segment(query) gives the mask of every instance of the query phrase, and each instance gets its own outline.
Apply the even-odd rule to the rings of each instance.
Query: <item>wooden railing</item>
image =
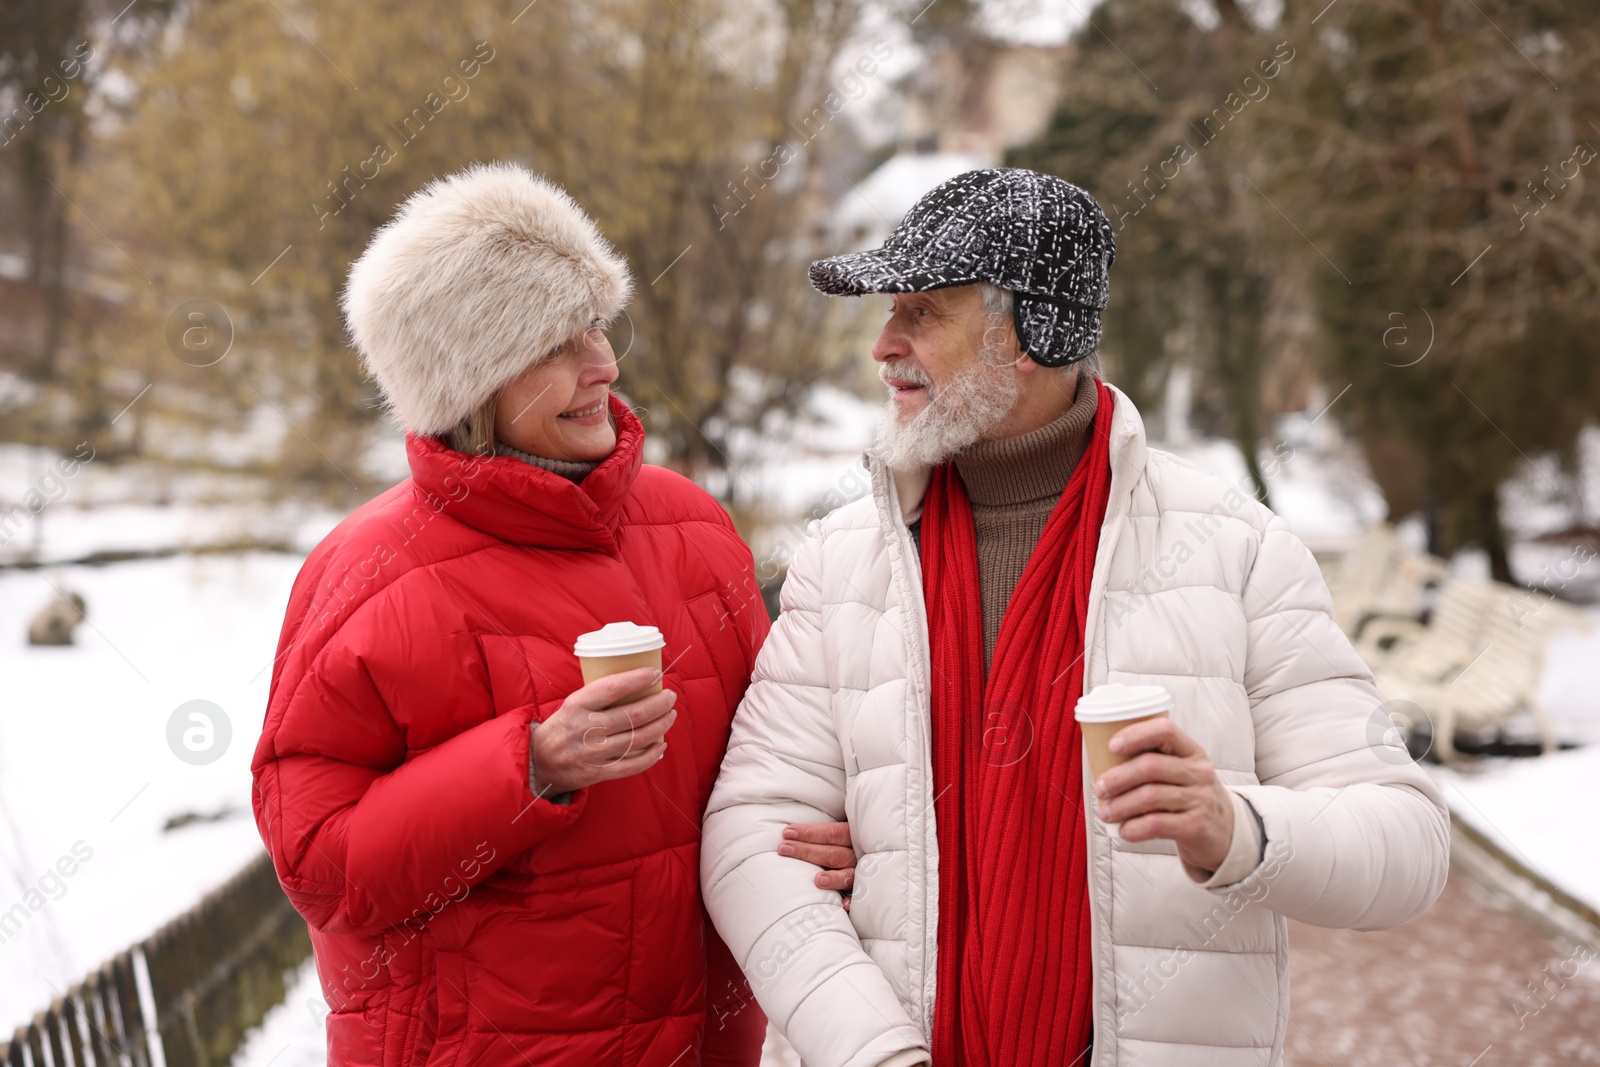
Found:
[[[307,927],[283,894],[268,856],[264,855],[147,940],[117,955],[22,1027],[8,1043],[0,1043],[0,1067],[226,1067],[245,1036],[285,994],[285,975],[311,953]]]

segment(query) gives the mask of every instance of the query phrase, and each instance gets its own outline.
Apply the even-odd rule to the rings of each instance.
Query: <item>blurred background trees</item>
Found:
[[[376,415],[375,396],[347,345],[337,303],[348,266],[399,201],[431,179],[477,160],[516,159],[572,190],[634,267],[639,295],[612,338],[624,357],[622,389],[645,410],[666,461],[730,493],[729,433],[793,399],[826,369],[816,341],[822,302],[802,298],[818,206],[815,176],[827,150],[828,100],[841,47],[858,28],[858,0],[786,0],[755,6],[715,0],[612,0],[597,4],[373,3],[266,4],[220,0],[187,5],[160,39],[101,59],[90,143],[83,142],[83,91],[42,114],[77,132],[26,131],[60,160],[58,190],[28,186],[33,157],[10,153],[8,178],[27,192],[4,212],[18,226],[83,209],[72,234],[85,289],[108,293],[107,336],[81,338],[74,356],[94,383],[35,394],[57,437],[98,428],[158,379],[108,445],[193,454],[215,426],[268,434],[274,419],[292,424],[271,469],[287,480],[363,483],[361,453]],[[11,67],[16,85],[31,85],[46,57],[81,44],[103,13],[87,11],[74,23],[43,7],[15,16],[38,24],[27,62]],[[41,385],[51,382],[60,342],[40,342],[7,358],[18,373]],[[33,237],[13,244],[40,274],[40,292],[59,291],[59,249]],[[174,323],[173,308],[195,299],[221,307]],[[96,320],[83,309],[46,322]],[[172,348],[188,329],[193,351]]]
[[[1423,514],[1432,550],[1444,556],[1467,544],[1487,549],[1494,578],[1511,581],[1499,500],[1499,486],[1537,457],[1553,453],[1571,468],[1580,430],[1600,413],[1600,209],[1596,196],[1600,142],[1600,23],[1577,6],[1548,2],[1459,5],[1424,0],[1357,5],[1317,38],[1301,86],[1303,120],[1284,148],[1298,162],[1284,198],[1347,279],[1316,274],[1329,383],[1350,382],[1351,416],[1393,514]]]
[[[1116,232],[1118,259],[1113,272],[1114,295],[1105,320],[1105,345],[1117,360],[1116,379],[1143,410],[1159,411],[1166,383],[1175,372],[1195,382],[1194,403],[1202,427],[1237,442],[1261,499],[1271,502],[1258,457],[1258,444],[1268,435],[1262,408],[1273,370],[1266,336],[1268,307],[1290,308],[1303,301],[1304,277],[1283,267],[1299,255],[1277,231],[1273,210],[1261,194],[1286,162],[1274,150],[1275,125],[1288,108],[1283,87],[1297,75],[1295,49],[1277,49],[1281,34],[1256,27],[1233,0],[1220,0],[1213,18],[1202,24],[1177,5],[1146,0],[1110,0],[1096,9],[1091,26],[1079,36],[1073,83],[1041,140],[1014,153],[1011,162],[1067,177],[1088,189],[1104,206]],[[1159,87],[1145,72],[1157,72]]]
[[[1201,5],[1145,0],[1106,0],[1077,38],[1074,81],[1045,135],[1011,159],[1079,181],[1099,197],[1117,226],[1119,249],[1105,339],[1119,381],[1149,412],[1178,374],[1193,376],[1196,422],[1237,442],[1265,499],[1259,456],[1270,431],[1261,412],[1301,407],[1314,395],[1357,434],[1393,518],[1422,514],[1431,550],[1444,556],[1468,545],[1486,549],[1494,578],[1510,579],[1498,493],[1506,479],[1543,455],[1573,458],[1580,431],[1600,413],[1600,309],[1596,289],[1600,228],[1591,161],[1600,145],[1600,24],[1572,4],[1384,0],[1356,5],[1291,4],[1269,25],[1254,6],[1227,0]]]
[[[1567,494],[1580,433],[1600,415],[1596,174],[1600,130],[1600,27],[1574,4],[1406,0],[1272,5],[1251,0],[1103,0],[1064,46],[1024,48],[1005,39],[1008,0],[602,0],[589,4],[217,0],[17,2],[0,14],[0,439],[70,447],[87,438],[103,453],[258,472],[289,491],[362,499],[385,479],[371,455],[379,414],[346,340],[337,301],[349,263],[401,200],[432,178],[478,160],[517,159],[571,189],[633,265],[639,295],[613,333],[625,394],[644,412],[658,460],[693,475],[738,512],[758,502],[739,470],[754,431],[806,404],[815,384],[860,382],[866,334],[838,331],[841,310],[806,287],[806,262],[874,239],[904,208],[885,203],[876,164],[939,157],[948,168],[1002,160],[1061,174],[1093,191],[1112,217],[1119,247],[1105,337],[1108,368],[1162,437],[1193,432],[1234,441],[1262,500],[1284,412],[1343,427],[1357,443],[1394,519],[1421,514],[1433,552],[1483,546],[1495,577],[1510,577],[1501,499],[1507,479],[1529,471]],[[905,110],[841,113],[871,80]],[[1029,126],[1027,102],[1052,116],[1041,132]],[[883,75],[896,48],[918,57]],[[867,229],[840,224],[846,201]]]
[[[134,12],[106,0],[16,0],[0,7],[0,277],[23,286],[4,289],[0,309],[6,328],[0,331],[0,367],[32,386],[64,386],[68,393],[93,392],[99,383],[98,362],[85,354],[108,311],[106,291],[85,283],[82,232],[88,228],[65,192],[90,150],[92,100],[109,56],[145,47],[172,14],[173,0],[153,0]],[[62,404],[59,391],[46,411],[34,411],[31,418],[12,420],[6,440],[20,440],[20,428],[28,423],[35,438],[81,437],[103,427],[105,420],[92,406]]]

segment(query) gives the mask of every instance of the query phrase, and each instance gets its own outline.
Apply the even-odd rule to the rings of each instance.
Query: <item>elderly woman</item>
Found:
[[[698,885],[700,822],[766,623],[748,551],[723,509],[687,479],[641,462],[642,424],[610,390],[618,369],[603,329],[630,295],[627,269],[579,207],[558,188],[515,165],[475,166],[412,196],[354,264],[343,304],[357,347],[406,433],[411,477],[356,511],[323,540],[304,564],[288,605],[263,733],[253,761],[255,815],[287,896],[308,922],[326,999],[329,1065],[755,1065],[765,1025],[738,969],[706,920]],[[646,667],[584,685],[573,647],[578,636],[620,620],[661,630],[665,678]],[[619,704],[662,678],[660,694]]]

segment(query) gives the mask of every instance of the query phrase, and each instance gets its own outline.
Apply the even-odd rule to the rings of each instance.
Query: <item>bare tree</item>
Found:
[[[735,498],[729,434],[792,400],[823,366],[810,334],[825,302],[803,297],[806,224],[821,196],[816,177],[837,107],[837,81],[857,20],[857,0],[775,0],[750,6],[725,0],[610,0],[584,5],[531,4],[519,12],[481,2],[331,0],[313,7],[292,4],[193,9],[174,43],[122,71],[137,91],[115,110],[116,126],[101,142],[93,202],[119,238],[144,251],[156,284],[149,299],[130,311],[150,364],[175,390],[150,409],[171,412],[181,389],[216,397],[218,419],[236,419],[268,397],[299,429],[285,437],[284,474],[338,481],[346,456],[352,477],[374,413],[374,397],[346,343],[336,301],[350,262],[397,203],[431,178],[481,159],[521,160],[569,189],[631,261],[639,295],[614,334],[626,393],[642,407],[670,462]],[[228,309],[237,331],[236,355],[217,367],[190,371],[162,352],[161,324],[181,298],[207,297]]]

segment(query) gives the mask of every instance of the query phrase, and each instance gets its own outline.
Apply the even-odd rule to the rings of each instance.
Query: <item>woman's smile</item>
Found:
[[[606,414],[606,398],[602,397],[592,404],[581,408],[559,413],[557,417],[584,425],[593,425],[603,421]]]

